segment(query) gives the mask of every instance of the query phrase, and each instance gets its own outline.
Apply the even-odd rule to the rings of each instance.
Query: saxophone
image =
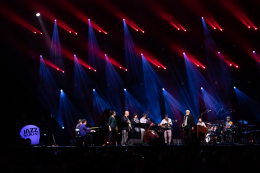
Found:
[[[182,127],[186,127],[185,120],[185,115],[183,119]]]
[[[130,123],[128,123],[129,128],[132,129],[131,124],[131,123],[128,117],[127,118]]]

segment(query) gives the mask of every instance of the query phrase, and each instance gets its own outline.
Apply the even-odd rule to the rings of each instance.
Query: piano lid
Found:
[[[106,127],[110,116],[109,113],[110,110],[113,110],[111,109],[106,109],[105,110],[97,120],[94,124],[93,127]],[[117,121],[118,126],[121,118],[121,117],[115,116],[115,117]]]

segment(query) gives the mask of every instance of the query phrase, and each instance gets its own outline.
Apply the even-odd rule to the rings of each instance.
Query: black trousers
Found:
[[[188,126],[187,126],[183,129],[185,129],[185,138],[187,138],[191,139],[192,137],[192,127]]]
[[[93,144],[93,136],[90,134],[85,134],[83,137],[83,141],[86,142],[88,143],[86,144]]]
[[[111,145],[111,141],[112,143],[115,147],[116,141],[116,129],[111,128],[111,131],[109,131],[109,145]]]

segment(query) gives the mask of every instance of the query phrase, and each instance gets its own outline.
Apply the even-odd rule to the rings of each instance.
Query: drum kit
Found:
[[[219,143],[258,143],[260,142],[259,138],[260,134],[260,131],[255,129],[255,125],[249,125],[247,120],[239,120],[238,123],[234,123],[229,129],[225,129],[225,121],[221,120],[217,120],[214,124],[205,122],[206,125],[208,129],[208,133],[205,136],[205,142],[214,144]]]

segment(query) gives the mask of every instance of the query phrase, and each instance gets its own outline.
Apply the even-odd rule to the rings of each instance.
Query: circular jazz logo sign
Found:
[[[33,125],[27,125],[25,126],[21,129],[20,134],[22,138],[27,139],[27,138],[31,139],[31,145],[38,145],[40,140],[40,130],[37,126]]]

